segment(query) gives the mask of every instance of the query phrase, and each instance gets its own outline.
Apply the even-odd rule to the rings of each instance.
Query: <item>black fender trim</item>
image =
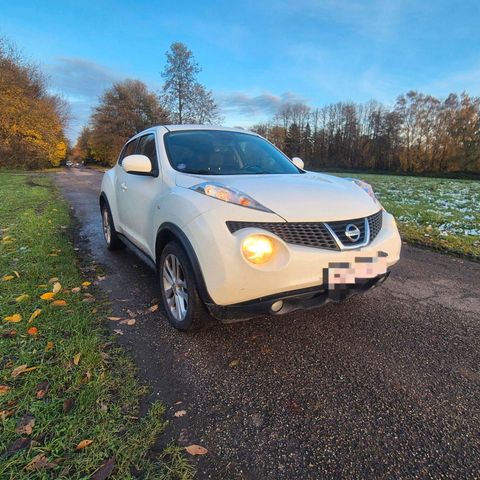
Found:
[[[102,191],[99,197],[99,201],[100,209],[102,208],[102,199],[109,207],[109,203],[106,194]]]
[[[165,222],[158,228],[156,239],[158,239],[163,234],[168,233],[176,239],[184,249],[192,267],[197,287],[198,292],[203,302],[208,305],[213,305],[214,303],[208,291],[200,265],[195,251],[188,238],[181,228],[170,222]],[[156,258],[158,261],[160,252],[157,252],[157,244],[156,246]]]

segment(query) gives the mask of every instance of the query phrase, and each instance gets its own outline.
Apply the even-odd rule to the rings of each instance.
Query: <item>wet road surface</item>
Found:
[[[480,478],[480,264],[404,245],[403,257],[386,283],[379,288],[340,304],[329,304],[316,311],[294,313],[280,317],[266,317],[230,325],[220,325],[195,334],[183,334],[172,329],[160,312],[144,312],[159,295],[157,278],[131,251],[108,252],[104,246],[98,202],[102,173],[87,169],[73,169],[56,177],[80,224],[76,244],[107,272],[100,286],[109,293],[114,315],[129,317],[127,310],[137,315],[135,326],[119,326],[107,321],[109,328],[122,328],[124,335],[118,337],[135,358],[141,378],[153,388],[149,400],[160,400],[166,405],[170,426],[159,441],[159,450],[173,438],[182,445],[197,443],[209,449],[209,455],[193,458],[200,479],[307,479],[330,478]],[[186,410],[186,416],[175,418],[174,411]]]

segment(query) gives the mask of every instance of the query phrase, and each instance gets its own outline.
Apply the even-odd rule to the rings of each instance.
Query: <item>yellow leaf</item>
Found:
[[[77,353],[73,358],[73,361],[74,365],[78,366],[80,362],[81,357],[81,353]]]
[[[52,292],[47,292],[43,294],[39,297],[43,300],[50,300],[54,298],[55,294]]]
[[[13,271],[13,273],[17,276],[15,277],[20,278],[20,274],[16,271]]]
[[[87,447],[93,443],[93,440],[86,439],[79,442],[79,444],[74,448],[77,450],[81,450]]]
[[[18,303],[26,300],[30,297],[29,296],[28,294],[23,294],[21,295],[17,297],[16,297],[15,301]]]
[[[57,306],[63,306],[67,305],[67,302],[64,300],[54,300],[52,303],[52,305]]]
[[[54,343],[52,341],[48,341],[46,347],[45,346],[45,351],[47,352],[53,349],[54,347]]]
[[[205,448],[199,445],[194,445],[196,444],[185,447],[185,449],[189,454],[194,455],[203,455],[208,453],[208,450]]]
[[[50,278],[48,282],[50,284],[52,284],[59,281],[59,278],[55,277],[51,278]]]
[[[31,315],[28,321],[28,323],[30,323],[40,315],[42,310],[40,309],[36,309]]]
[[[21,321],[22,320],[22,316],[19,314],[17,313],[13,314],[14,315],[4,317],[4,320],[8,322],[15,323],[17,323]]]
[[[87,287],[91,285],[91,282],[87,281],[83,281],[81,285],[86,288]]]
[[[14,378],[20,375],[21,374],[29,372],[34,370],[38,368],[39,367],[29,367],[25,364],[23,365],[21,365],[13,370],[12,371],[11,376]]]
[[[52,292],[55,294],[60,292],[60,291],[62,287],[60,283],[61,282],[55,282],[53,286]]]
[[[15,277],[12,275],[6,275],[2,277],[2,280],[5,281],[9,281],[13,279]]]
[[[0,385],[0,395],[4,395],[4,394],[8,393],[8,392],[10,389],[10,387],[6,385]]]

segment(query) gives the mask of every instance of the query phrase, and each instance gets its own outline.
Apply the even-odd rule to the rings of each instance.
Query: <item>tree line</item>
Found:
[[[318,169],[370,170],[400,172],[414,174],[459,172],[480,173],[480,98],[471,96],[466,93],[449,95],[443,100],[413,90],[398,97],[395,104],[390,108],[375,101],[365,103],[341,102],[318,108],[312,108],[302,103],[288,104],[281,108],[271,121],[253,126],[253,130],[264,136],[290,156],[301,156],[309,168]]]
[[[23,168],[40,168],[52,166],[58,166],[65,157],[67,152],[67,141],[65,135],[65,129],[68,121],[69,111],[67,103],[59,97],[48,93],[47,82],[45,77],[36,65],[30,63],[24,59],[15,47],[4,38],[0,38],[0,167]]]

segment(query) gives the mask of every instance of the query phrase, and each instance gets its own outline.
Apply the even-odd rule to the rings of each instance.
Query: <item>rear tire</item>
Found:
[[[158,265],[161,295],[165,313],[171,325],[177,329],[183,331],[192,331],[201,328],[206,322],[209,317],[204,304],[199,296],[192,267],[188,258],[182,247],[177,242],[173,241],[166,245],[162,252]]]
[[[120,249],[125,248],[125,244],[119,238],[114,225],[113,220],[110,209],[108,203],[105,202],[101,209],[102,215],[102,227],[105,241],[109,250],[116,250]]]

